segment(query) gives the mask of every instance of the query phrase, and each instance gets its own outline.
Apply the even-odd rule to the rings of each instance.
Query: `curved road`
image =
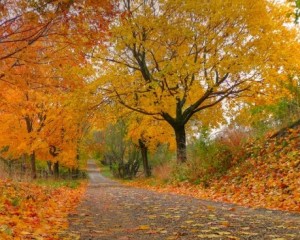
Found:
[[[90,179],[86,195],[84,200],[77,210],[78,213],[70,216],[70,234],[84,240],[94,239],[109,240],[141,240],[164,239],[168,240],[177,239],[270,239],[276,240],[291,239],[300,239],[300,214],[294,214],[278,211],[258,210],[222,203],[211,202],[173,194],[164,194],[125,186],[104,177],[100,174],[98,169],[93,161],[89,161],[88,166],[88,171]]]

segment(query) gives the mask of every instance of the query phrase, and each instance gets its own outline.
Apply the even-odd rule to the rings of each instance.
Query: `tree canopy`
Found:
[[[196,117],[201,120],[209,119],[209,124],[214,125],[223,117],[224,105],[220,103],[233,104],[240,100],[254,102],[260,100],[263,95],[270,91],[276,91],[281,83],[287,79],[287,75],[294,73],[299,65],[296,55],[299,48],[294,31],[283,26],[288,21],[286,17],[290,9],[283,6],[278,6],[263,0],[253,2],[249,0],[237,1],[224,1],[218,0],[204,2],[200,4],[193,0],[183,2],[174,0],[162,1],[155,0],[143,1],[132,1],[122,1],[119,7],[120,15],[110,26],[110,34],[106,44],[106,51],[102,51],[98,54],[101,64],[105,61],[105,70],[100,75],[97,87],[107,95],[109,95],[125,107],[139,113],[151,116],[158,120],[166,121],[175,131],[177,146],[177,160],[183,163],[186,159],[186,139],[185,126],[192,119]]]

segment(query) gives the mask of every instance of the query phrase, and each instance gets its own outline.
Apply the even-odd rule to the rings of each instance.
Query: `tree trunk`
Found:
[[[139,139],[139,144],[142,157],[144,173],[145,177],[150,177],[151,175],[151,171],[148,159],[148,149],[146,145],[144,143],[142,139]]]
[[[47,161],[48,170],[50,175],[52,176],[53,174],[52,166],[52,162],[51,161]]]
[[[76,168],[72,168],[72,179],[77,179],[79,176],[79,170],[76,166]]]
[[[59,162],[58,161],[54,163],[54,170],[53,168],[54,172],[54,177],[57,178],[59,177]]]
[[[36,179],[37,178],[36,167],[36,159],[35,152],[34,150],[30,156],[31,168],[31,175],[32,179]]]
[[[183,163],[187,161],[186,144],[186,138],[185,125],[182,125],[174,127],[175,135],[176,135],[176,139],[177,157],[177,162],[179,163]]]
[[[12,179],[12,167],[13,163],[12,165],[12,160],[8,160],[7,164],[8,162],[8,166],[9,178]]]
[[[25,154],[23,154],[21,158],[21,170],[20,168],[21,172],[21,179],[23,179],[24,175],[25,177],[26,169],[26,158],[27,158]]]

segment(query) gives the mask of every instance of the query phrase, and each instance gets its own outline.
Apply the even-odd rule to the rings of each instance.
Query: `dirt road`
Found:
[[[90,179],[90,183],[84,200],[77,210],[78,213],[70,216],[70,233],[80,236],[80,239],[124,240],[181,239],[270,239],[276,240],[291,239],[300,239],[300,214],[293,214],[284,212],[264,210],[265,209],[256,210],[223,203],[211,202],[173,194],[163,194],[141,189],[128,187],[108,179],[102,176],[93,161],[90,161],[88,165],[88,171]]]

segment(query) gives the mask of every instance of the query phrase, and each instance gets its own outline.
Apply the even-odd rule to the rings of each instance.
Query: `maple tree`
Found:
[[[98,82],[98,89],[108,96],[113,97],[124,106],[132,110],[166,122],[173,128],[176,137],[178,162],[186,162],[186,126],[191,119],[206,120],[211,125],[217,124],[223,117],[224,101],[230,109],[239,97],[249,97],[247,101],[259,101],[266,92],[278,90],[278,83],[285,80],[286,74],[298,65],[297,57],[292,58],[299,48],[295,40],[295,32],[283,26],[287,20],[286,13],[291,10],[282,5],[278,6],[264,0],[256,1],[210,1],[200,4],[193,0],[183,2],[179,1],[132,1],[122,1],[119,7],[120,14],[119,19],[113,22],[110,27],[111,34],[107,40],[107,49],[98,54],[101,64],[106,60],[105,71],[101,73]]]
[[[69,0],[53,0],[47,1],[41,0],[37,1],[9,0],[5,0],[0,3],[0,14],[1,18],[0,25],[0,34],[1,38],[0,45],[1,50],[0,61],[10,58],[12,58],[17,54],[30,50],[31,46],[40,41],[44,41],[49,37],[54,35],[59,36],[72,33],[72,37],[78,41],[80,37],[85,37],[84,42],[88,44],[87,33],[84,29],[88,29],[90,34],[98,32],[98,37],[105,32],[108,17],[112,12],[112,4],[108,1],[101,1],[101,3],[92,0],[76,2]],[[88,26],[83,20],[87,21],[93,26]]]
[[[7,59],[12,58],[19,53],[24,51],[41,38],[45,37],[49,32],[50,26],[53,20],[52,18],[45,18],[45,20],[41,19],[38,12],[38,9],[26,1],[13,1],[7,0],[1,2],[0,7],[1,20],[0,29],[1,40],[0,43],[1,52],[0,61]],[[48,3],[45,2],[43,8],[47,8]]]
[[[99,43],[100,36],[105,30],[107,19],[103,20],[105,15],[109,15],[110,7],[109,1],[104,1],[100,4],[93,1],[87,1],[80,3],[69,1],[8,1],[1,3],[0,46],[1,50],[0,63],[0,84],[2,89],[0,105],[1,111],[1,132],[4,136],[1,140],[2,158],[7,159],[17,159],[23,156],[30,156],[32,173],[32,178],[36,178],[36,157],[40,160],[47,160],[50,166],[54,163],[57,171],[59,162],[68,167],[77,167],[79,147],[86,123],[86,107],[83,102],[86,101],[78,96],[78,91],[86,85],[85,80],[89,77],[91,72],[87,66],[87,59],[84,50],[88,49],[91,40],[87,38],[89,32],[97,33]],[[85,27],[81,17],[91,23]]]
[[[11,78],[6,75],[2,80],[6,80],[1,83],[2,88],[6,90],[2,94],[1,106],[2,112],[2,119],[1,117],[2,126],[1,131],[4,137],[1,140],[1,146],[8,146],[7,155],[17,158],[25,154],[30,155],[31,160],[32,176],[34,179],[36,174],[35,165],[36,153],[42,159],[49,159],[48,150],[54,147],[63,149],[62,142],[71,144],[77,137],[74,128],[76,125],[75,119],[79,117],[69,113],[71,111],[67,109],[69,104],[66,102],[71,96],[72,87],[69,86],[68,78],[63,82],[53,81],[53,77],[52,73],[54,66],[50,69],[47,65],[32,66],[28,70],[28,65],[24,65],[14,68],[14,73],[10,73]],[[72,86],[76,86],[74,77]],[[72,141],[66,141],[67,135]],[[58,72],[55,72],[56,77],[59,77]],[[64,115],[69,112],[68,116]],[[69,153],[69,157],[73,156]]]
[[[36,173],[35,160],[37,155],[40,159],[49,160],[55,158],[59,154],[60,161],[65,163],[65,165],[74,166],[77,146],[76,142],[80,134],[80,130],[75,129],[80,123],[79,118],[85,113],[79,114],[79,104],[73,106],[73,111],[70,108],[74,93],[79,87],[83,87],[84,83],[84,76],[88,76],[86,70],[82,76],[80,68],[84,66],[84,60],[79,54],[75,54],[75,48],[70,48],[70,44],[64,42],[65,36],[59,38],[55,35],[55,40],[48,37],[47,41],[40,41],[31,46],[31,51],[21,53],[11,59],[11,63],[8,59],[3,67],[4,71],[10,73],[4,75],[1,80],[1,87],[6,90],[2,94],[1,106],[2,110],[2,116],[1,120],[3,123],[1,131],[5,137],[1,140],[1,146],[8,147],[6,155],[14,158],[18,158],[24,155],[30,155],[31,161],[32,177],[36,178]],[[81,62],[81,66],[76,66],[78,62]],[[14,64],[15,58],[17,58],[17,64]],[[72,161],[64,159],[71,159],[74,157]],[[56,160],[56,167],[59,162]],[[71,51],[73,55],[70,57]]]

